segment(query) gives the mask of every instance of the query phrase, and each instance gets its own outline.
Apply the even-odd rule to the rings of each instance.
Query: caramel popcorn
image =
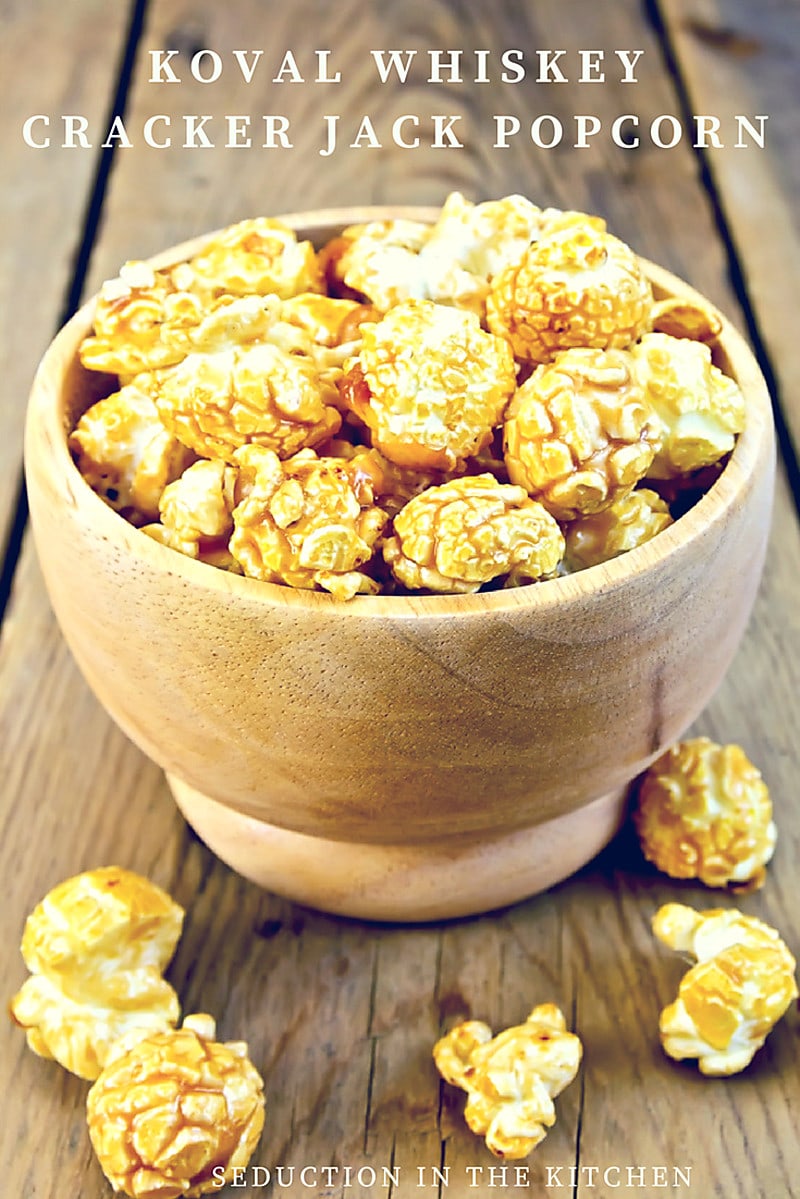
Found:
[[[697,1058],[700,1072],[707,1075],[731,1075],[744,1069],[798,994],[795,978],[796,961],[774,928],[735,910],[712,909],[701,912],[675,902],[659,908],[653,920],[653,931],[660,941],[681,953],[690,955],[698,961],[681,980],[677,999],[660,1013],[660,1033],[664,1051],[674,1059]]]
[[[610,560],[646,542],[673,522],[668,505],[655,491],[647,488],[638,488],[618,499],[602,511],[575,519],[566,525],[564,564],[566,571],[573,572]]]
[[[304,292],[323,291],[322,273],[313,247],[309,241],[298,242],[295,232],[279,221],[263,217],[242,221],[225,229],[207,243],[188,265],[187,278],[191,278],[192,289],[212,297],[224,294],[237,295],[278,295],[282,300]]]
[[[374,445],[395,464],[417,470],[452,470],[491,440],[493,426],[499,422],[516,385],[514,363],[507,343],[482,330],[476,315],[421,300],[396,305],[379,323],[363,325],[362,345],[349,378],[348,396],[356,413],[371,430]]]
[[[656,479],[682,475],[714,464],[732,450],[736,436],[744,427],[745,408],[744,399],[738,385],[712,364],[710,348],[703,343],[685,338],[675,338],[663,333],[649,333],[631,351],[637,373],[658,420],[660,441],[658,450],[647,476]]]
[[[487,299],[487,321],[490,331],[508,339],[518,360],[533,363],[549,362],[558,352],[574,347],[626,349],[648,329],[653,301],[651,287],[635,254],[627,245],[607,232],[600,220],[570,213],[570,219],[554,221],[517,262],[505,267],[492,281]]]
[[[237,503],[236,488],[238,470],[222,461],[202,459],[194,463],[176,480],[164,489],[159,506],[160,523],[145,526],[142,531],[162,543],[192,558],[228,569],[236,569],[236,564],[226,546],[233,529],[233,510]]]
[[[652,462],[656,443],[655,421],[633,370],[630,355],[623,351],[576,348],[559,353],[552,363],[540,365],[517,391],[506,412],[504,428],[505,460],[512,483],[522,486],[558,519],[567,521],[605,509],[635,487]]]
[[[203,457],[232,462],[236,449],[251,442],[273,450],[286,458],[303,448],[314,446],[336,433],[342,420],[333,403],[337,392],[322,378],[311,359],[282,350],[271,344],[256,344],[214,353],[196,353],[157,377],[154,388],[157,411],[164,425],[177,439]]]
[[[139,1037],[174,1026],[179,1016],[178,996],[162,977],[182,930],[183,910],[160,888],[132,872],[115,867],[95,869],[61,883],[46,896],[27,919],[21,946],[23,958],[31,975],[11,1002],[11,1017],[26,1030],[29,1047],[40,1056],[55,1059],[68,1070],[85,1078],[96,1079],[114,1044],[124,1035]]]
[[[189,1199],[219,1189],[250,1161],[264,1125],[263,1081],[248,1056],[247,1045],[242,1042],[218,1043],[211,1016],[188,1016],[182,1028],[152,1035],[111,1060],[88,1093],[87,1112],[90,1138],[102,1170],[115,1190],[136,1199]]]
[[[498,497],[503,488],[522,488],[566,528],[567,548],[560,575],[629,551],[676,520],[712,485],[744,422],[743,399],[736,384],[712,364],[709,346],[720,334],[723,318],[701,297],[654,298],[641,261],[597,216],[539,207],[519,194],[476,203],[453,191],[431,225],[401,218],[351,225],[316,252],[279,221],[267,217],[243,221],[215,235],[188,261],[160,269],[131,261],[100,291],[92,333],[79,348],[83,366],[117,375],[119,390],[89,410],[69,437],[76,463],[89,484],[123,516],[161,544],[207,564],[284,585],[329,590],[338,597],[408,588],[456,592],[525,584],[550,575],[558,541],[531,506],[507,500],[483,522],[487,496],[463,498],[477,523],[459,548],[449,534],[435,551],[424,542],[443,517],[435,489],[455,481],[489,475]],[[263,478],[249,501],[261,450],[284,461],[315,450],[320,478],[339,478],[342,486],[326,483],[288,533],[259,513],[257,496],[275,471],[261,458]],[[431,497],[409,510],[422,521],[416,546],[393,529],[380,546],[377,530],[428,491]],[[298,511],[305,482],[275,477],[281,520],[288,519],[287,494]],[[299,538],[314,529],[314,541],[302,564]],[[529,536],[540,548],[522,552]]]
[[[383,544],[384,557],[398,581],[410,589],[446,593],[476,592],[480,585],[500,576],[511,576],[512,583],[534,580],[553,573],[562,557],[565,542],[558,524],[542,505],[530,500],[523,488],[500,484],[490,474],[459,478],[427,489],[408,502],[394,519],[394,532]]]
[[[179,475],[194,458],[194,453],[167,430],[160,421],[156,407],[151,398],[134,384],[129,384],[93,404],[80,418],[69,438],[69,447],[86,482],[110,506],[136,525],[156,518],[163,489]]]
[[[738,745],[719,746],[704,736],[679,743],[668,750],[645,773],[640,783],[634,819],[644,855],[660,870],[674,878],[696,878],[709,887],[747,884],[750,890],[763,884],[766,866],[773,854],[777,836],[769,793],[760,773]]]
[[[386,513],[374,504],[360,501],[345,463],[335,459],[320,458],[312,451],[304,451],[283,463],[272,453],[251,445],[235,454],[235,460],[245,478],[246,497],[233,511],[234,532],[229,543],[229,549],[246,576],[307,589],[322,588],[340,599],[349,599],[359,592],[375,592],[377,584],[360,569],[371,558],[377,540],[388,518]]]
[[[554,1004],[543,1004],[534,1008],[524,1024],[507,1029],[493,1038],[490,1028],[481,1021],[469,1021],[459,1025],[436,1043],[433,1052],[435,1064],[445,1081],[466,1091],[465,1120],[472,1131],[485,1137],[488,1148],[498,1157],[517,1159],[527,1156],[543,1139],[556,1118],[553,1100],[575,1078],[582,1056],[582,1046],[578,1037],[566,1031],[564,1016]]]

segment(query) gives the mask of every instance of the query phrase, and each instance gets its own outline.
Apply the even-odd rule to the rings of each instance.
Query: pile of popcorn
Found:
[[[640,260],[597,216],[540,208],[518,194],[476,205],[453,192],[432,226],[401,218],[350,226],[318,251],[277,220],[259,217],[227,228],[187,262],[159,270],[131,261],[100,290],[92,332],[79,349],[83,367],[115,376],[118,388],[84,412],[70,436],[70,448],[86,481],[112,507],[157,541],[195,559],[266,582],[330,592],[337,600],[378,593],[459,593],[530,583],[604,562],[654,537],[717,476],[744,425],[745,407],[740,388],[711,361],[722,320],[708,305],[675,299],[656,300]]]

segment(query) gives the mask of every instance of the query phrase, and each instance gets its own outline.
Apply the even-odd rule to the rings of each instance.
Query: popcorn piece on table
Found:
[[[504,425],[505,460],[511,482],[525,488],[532,497],[540,501],[557,519],[567,521],[605,509],[633,489],[651,465],[657,442],[656,422],[633,370],[631,356],[625,351],[576,348],[559,353],[552,363],[540,365],[518,389],[507,409]]]
[[[210,1015],[187,1016],[182,1027],[151,1036],[114,1056],[90,1090],[86,1104],[90,1138],[102,1170],[115,1190],[137,1199],[176,1199],[180,1196],[193,1197],[218,1190],[250,1161],[264,1126],[263,1080],[249,1059],[246,1043],[217,1043],[214,1022]]]
[[[159,505],[160,523],[144,526],[142,531],[161,543],[190,557],[226,569],[240,569],[228,550],[228,541],[233,530],[233,510],[238,501],[236,493],[238,469],[221,461],[201,459],[193,464],[176,480],[165,488]]]
[[[135,384],[130,384],[93,404],[81,417],[69,438],[69,447],[86,482],[109,505],[136,525],[158,517],[159,502],[164,489],[194,460],[195,454],[163,426],[153,400]]]
[[[543,1139],[556,1118],[553,1100],[575,1078],[582,1056],[582,1045],[578,1037],[566,1031],[564,1016],[554,1004],[544,1004],[533,1008],[525,1024],[509,1028],[493,1038],[489,1027],[481,1021],[470,1021],[457,1026],[436,1043],[433,1053],[436,1066],[445,1081],[461,1088],[468,1094],[464,1115],[470,1130],[485,1137],[488,1148],[498,1157],[517,1159],[527,1156]]]
[[[21,950],[31,975],[11,1002],[11,1017],[26,1030],[29,1047],[40,1056],[51,1058],[83,1078],[96,1078],[115,1042],[126,1033],[137,1037],[173,1026],[180,1015],[176,993],[162,976],[180,936],[184,912],[162,889],[134,873],[114,866],[87,871],[56,886],[40,903],[26,921]]]
[[[653,292],[637,257],[626,244],[608,233],[601,219],[572,213],[553,221],[518,261],[506,267],[492,280],[487,300],[487,321],[490,331],[508,339],[518,361],[534,363],[548,362],[560,351],[579,346],[603,349],[626,349],[649,328]]]
[[[745,401],[737,383],[712,364],[710,348],[705,344],[685,338],[675,338],[663,333],[649,333],[631,351],[637,373],[650,403],[658,419],[660,439],[658,451],[647,473],[649,478],[666,479],[712,465],[733,449],[736,434],[742,431],[745,421]]]
[[[795,978],[796,961],[774,928],[732,909],[712,909],[701,912],[675,902],[662,906],[653,918],[653,931],[660,941],[683,954],[691,954],[698,961],[681,980],[677,999],[660,1013],[660,1035],[665,1052],[674,1059],[697,1058],[701,1073],[708,1075],[731,1075],[745,1068],[798,994]]]
[[[312,450],[304,451],[282,463],[274,453],[249,445],[235,454],[235,462],[240,468],[240,484],[244,497],[233,512],[234,530],[228,548],[247,576],[301,588],[327,590],[338,599],[349,599],[359,592],[377,592],[377,584],[360,569],[373,555],[375,544],[388,519],[386,512],[366,500],[361,503],[345,461],[318,457]]]
[[[384,541],[383,554],[397,580],[408,588],[443,593],[470,593],[496,577],[509,575],[514,584],[553,574],[564,552],[564,539],[559,525],[542,505],[530,499],[523,488],[500,484],[489,474],[454,479],[439,486],[429,487],[407,503],[394,520],[394,533]]]
[[[200,456],[231,462],[237,448],[253,442],[288,457],[303,448],[313,446],[332,436],[339,429],[342,419],[333,404],[338,397],[335,387],[325,380],[311,359],[268,344],[256,344],[214,353],[195,353],[173,368],[154,377],[154,395],[159,415],[166,428]]]
[[[408,301],[393,308],[379,323],[363,325],[361,348],[342,384],[344,400],[371,430],[373,444],[391,461],[410,469],[452,471],[491,440],[493,427],[498,424],[516,385],[515,369],[508,343],[482,330],[476,315],[424,301]]]
[[[711,888],[737,884],[753,889],[763,885],[766,865],[773,855],[777,837],[769,791],[761,775],[738,745],[719,746],[706,737],[685,740],[667,750],[644,774],[639,785],[634,821],[645,857],[660,870],[674,878],[696,878]]]
[[[567,572],[575,572],[612,559],[648,541],[673,522],[668,505],[657,493],[647,488],[636,488],[600,512],[578,518],[566,525],[564,565]]]

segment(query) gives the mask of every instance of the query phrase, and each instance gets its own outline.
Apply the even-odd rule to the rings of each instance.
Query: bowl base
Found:
[[[623,787],[559,818],[495,838],[482,838],[453,845],[452,841],[393,845],[336,841],[295,832],[251,818],[207,797],[173,775],[166,774],[170,789],[185,819],[216,856],[240,874],[265,889],[302,904],[331,913],[373,921],[427,922],[486,912],[534,895],[567,878],[594,857],[616,834],[625,816],[627,787]]]

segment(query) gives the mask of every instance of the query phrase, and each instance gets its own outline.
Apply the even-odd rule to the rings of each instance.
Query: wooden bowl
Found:
[[[748,402],[747,426],[718,481],[689,512],[650,542],[606,564],[524,588],[465,596],[359,597],[350,602],[231,575],[167,549],[128,524],[89,489],[70,458],[66,436],[80,413],[111,383],[82,369],[77,347],[92,325],[90,302],[61,330],[45,355],[32,388],[26,434],[26,466],[34,535],[52,604],[76,660],[100,701],[129,737],[165,770],[180,809],[208,845],[233,868],[271,890],[324,910],[378,920],[429,920],[489,910],[543,890],[581,867],[611,839],[623,818],[627,785],[698,716],[727,670],[751,611],[764,560],[773,491],[774,449],[769,393],[749,348],[726,322],[716,360],[739,382]],[[282,219],[320,244],[350,222],[392,216],[433,219],[426,209],[360,209],[297,214]],[[646,265],[658,296],[697,294],[658,267]],[[153,265],[177,262],[194,253],[205,237],[158,256]]]

